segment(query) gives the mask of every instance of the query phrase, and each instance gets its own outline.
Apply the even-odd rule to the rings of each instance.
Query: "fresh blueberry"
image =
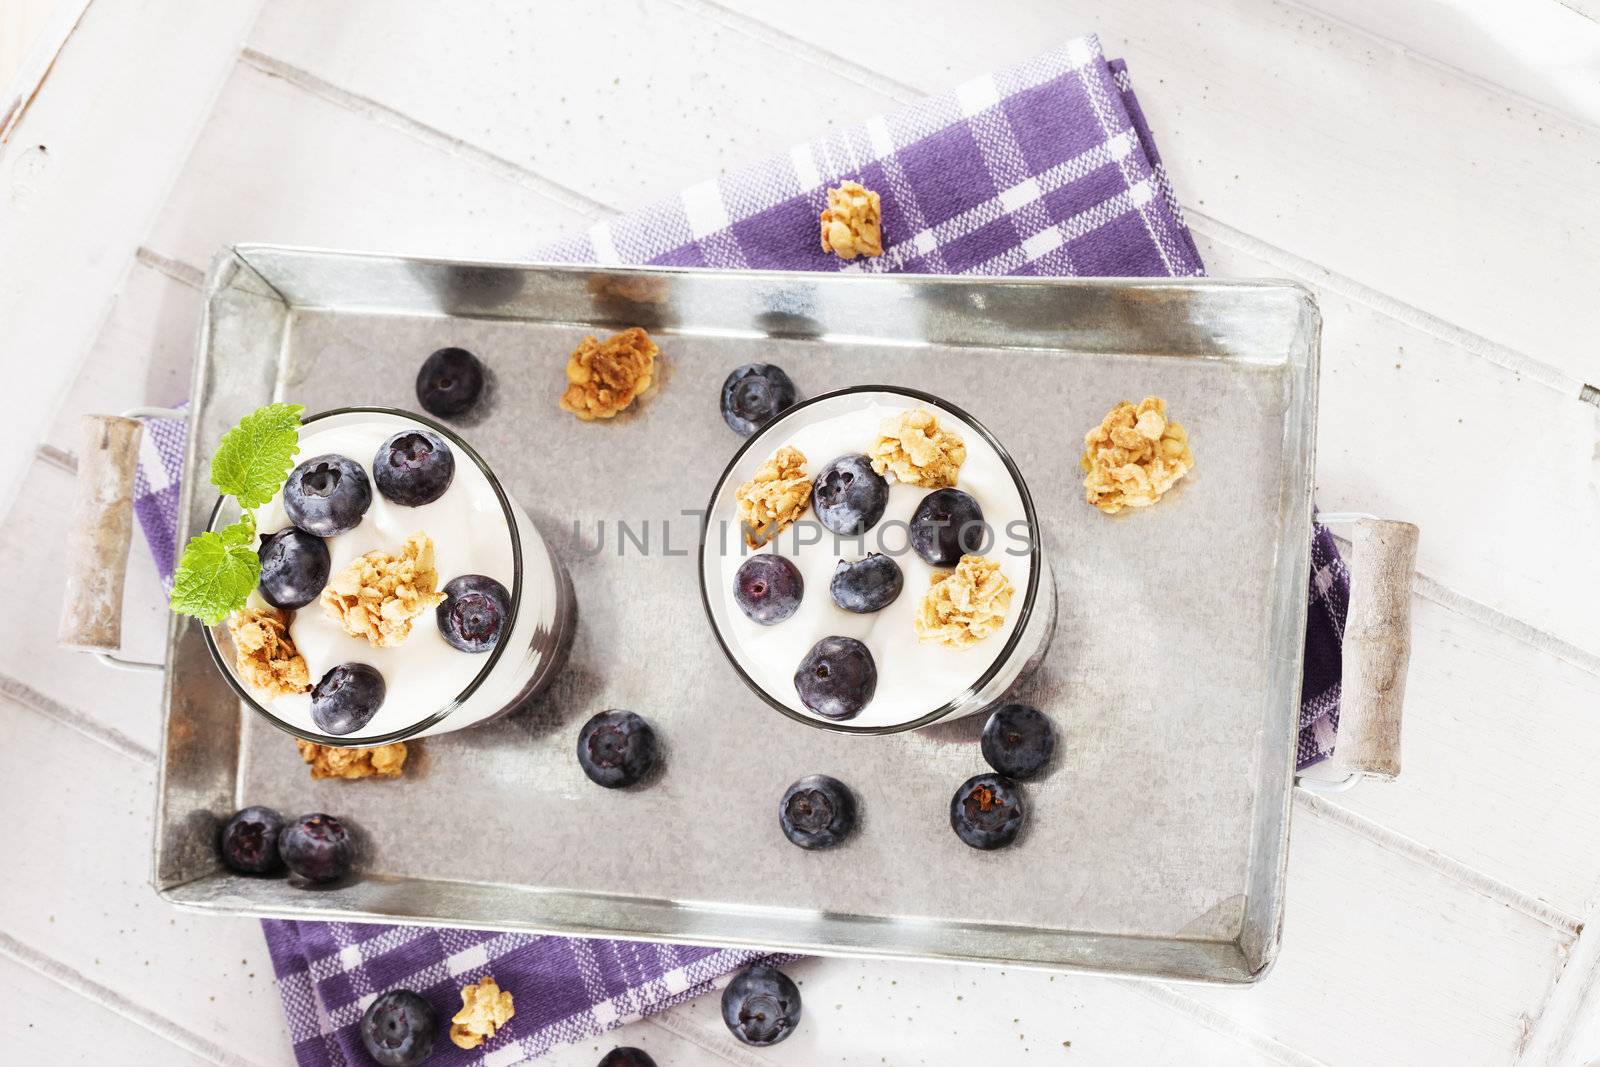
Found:
[[[656,1061],[647,1053],[641,1049],[632,1046],[614,1048],[600,1061],[597,1067],[657,1067]]]
[[[284,824],[281,814],[267,807],[252,806],[241,810],[232,816],[222,831],[220,847],[223,861],[231,870],[246,874],[273,874],[282,869],[282,862],[279,849],[279,836]]]
[[[465,413],[477,403],[483,391],[485,376],[482,364],[473,354],[461,348],[449,347],[434,352],[425,360],[417,377],[416,390],[419,403],[427,412],[440,417],[451,417]]]
[[[839,457],[823,467],[814,480],[812,492],[812,504],[818,519],[826,529],[842,536],[856,536],[872,528],[881,518],[887,505],[889,492],[887,481],[873,470],[870,461],[865,455],[852,454]]]
[[[788,976],[771,965],[758,963],[752,965],[732,979],[723,992],[721,1006],[724,1022],[735,1037],[751,1046],[771,1046],[787,1038],[798,1026],[801,1016],[801,1000],[798,988]]]
[[[951,828],[964,843],[975,849],[992,850],[1009,845],[1017,837],[1025,818],[1026,810],[1018,784],[1003,776],[995,774],[981,774],[968,779],[954,794],[950,808]]]
[[[326,583],[330,573],[330,552],[322,539],[292,526],[267,536],[257,550],[261,568],[259,588],[262,597],[275,607],[286,610],[298,609],[315,600]]]
[[[794,563],[787,558],[770,553],[762,553],[750,556],[739,568],[735,576],[735,600],[746,616],[760,625],[774,625],[790,617],[799,607],[803,594],[802,576]]]
[[[980,552],[984,546],[986,532],[981,508],[972,496],[958,489],[944,488],[930,493],[917,505],[910,523],[910,541],[913,548],[922,559],[934,566],[952,566],[959,562],[961,555]]]
[[[308,881],[318,883],[336,881],[349,872],[354,859],[354,842],[349,832],[337,818],[323,813],[313,813],[301,816],[286,825],[279,836],[279,849],[285,862],[293,873]]]
[[[365,663],[351,662],[332,667],[311,690],[311,716],[318,729],[330,735],[345,735],[360,729],[370,721],[384,701],[386,693],[385,681],[377,669]]]
[[[360,1035],[365,1049],[375,1062],[383,1067],[417,1067],[431,1055],[437,1031],[437,1015],[433,1007],[417,992],[401,989],[383,993],[370,1004],[361,1020]]]
[[[826,775],[810,775],[795,782],[785,792],[779,806],[779,825],[791,842],[804,849],[815,850],[830,848],[843,842],[854,829],[856,818],[855,797],[844,783]]]
[[[655,731],[645,719],[633,712],[624,710],[609,710],[595,715],[580,730],[577,746],[578,761],[588,777],[597,784],[607,788],[622,788],[639,782],[656,763],[658,746]]]
[[[721,408],[725,421],[737,433],[748,436],[779,413],[796,402],[797,394],[792,381],[781,368],[770,364],[752,363],[737,368],[729,375],[722,387]]]
[[[511,596],[501,583],[484,575],[469,574],[458,577],[446,584],[443,590],[446,598],[436,609],[436,622],[444,639],[458,650],[470,653],[488,652],[494,648],[510,615]]]
[[[292,471],[282,493],[282,502],[286,513],[295,526],[319,537],[329,537],[356,528],[372,502],[372,490],[366,473],[358,463],[344,456],[328,454],[308,459]]]
[[[874,661],[866,645],[852,637],[828,636],[817,642],[802,660],[794,676],[794,684],[802,703],[813,712],[826,718],[839,720],[852,718],[872,700],[878,678]]]
[[[443,439],[428,430],[416,429],[400,432],[390,437],[378,450],[373,460],[373,477],[379,492],[387,499],[396,504],[413,507],[431,503],[443,495],[452,482],[455,466],[453,452]]]
[[[830,583],[830,593],[835,603],[844,610],[860,614],[872,613],[883,609],[895,600],[902,591],[903,575],[900,566],[890,557],[873,552],[863,559],[855,561],[840,560]]]
[[[1008,704],[995,711],[988,720],[982,732],[981,748],[984,759],[999,773],[1013,779],[1025,779],[1033,777],[1049,762],[1056,744],[1050,721],[1036,708],[1021,704]]]

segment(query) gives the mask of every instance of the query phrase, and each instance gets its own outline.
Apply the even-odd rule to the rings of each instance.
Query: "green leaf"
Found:
[[[235,497],[244,510],[264,505],[285,483],[299,448],[300,416],[304,409],[301,405],[273,404],[259,409],[241,420],[239,424],[223,436],[211,463],[211,481],[222,493]]]
[[[254,524],[246,518],[220,531],[207,531],[191,539],[186,546],[176,568],[170,606],[173,611],[198,617],[208,625],[216,625],[232,612],[244,606],[259,580],[260,560],[251,544],[254,538]]]

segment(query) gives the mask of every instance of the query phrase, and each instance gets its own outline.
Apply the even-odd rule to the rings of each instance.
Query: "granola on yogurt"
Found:
[[[892,473],[896,480],[905,484],[934,489],[955,486],[960,468],[968,455],[965,444],[960,435],[940,427],[937,417],[927,409],[912,409],[884,419],[870,457],[874,471],[882,476]]]
[[[311,687],[308,666],[289,637],[287,616],[281,611],[273,607],[258,608],[244,607],[228,616],[227,628],[235,646],[237,670],[240,678],[255,691],[269,699],[280,696],[307,692]]]
[[[999,631],[1003,626],[1015,589],[1002,571],[998,560],[976,555],[963,555],[953,571],[936,572],[914,618],[915,629],[921,641],[956,648],[968,647]]]
[[[805,474],[806,456],[793,446],[784,446],[757,468],[751,480],[740,485],[735,492],[745,543],[752,548],[760,547],[774,538],[803,514],[809,505],[812,482]]]
[[[414,620],[444,601],[446,595],[438,589],[439,579],[435,563],[433,543],[426,533],[419,531],[411,535],[397,553],[375,550],[359,557],[331,578],[319,597],[324,608],[349,636],[364,637],[373,647],[397,647],[409,636]]]

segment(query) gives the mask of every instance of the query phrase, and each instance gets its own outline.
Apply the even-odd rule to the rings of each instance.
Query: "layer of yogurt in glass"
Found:
[[[998,451],[966,421],[936,403],[892,392],[857,392],[828,398],[782,415],[758,433],[739,465],[743,476],[731,471],[713,507],[702,573],[718,587],[706,592],[722,603],[714,616],[729,650],[747,676],[777,702],[820,721],[863,727],[897,725],[916,720],[967,694],[1003,653],[1024,609],[1030,577],[1029,529],[1022,492]],[[1014,591],[1002,629],[973,645],[958,649],[921,641],[912,622],[934,573],[953,569],[930,565],[908,546],[909,523],[919,502],[933,490],[889,480],[888,506],[879,522],[859,537],[839,537],[821,525],[811,508],[776,539],[760,549],[745,548],[733,493],[754,467],[786,445],[800,449],[809,479],[840,455],[869,454],[885,419],[918,408],[934,412],[942,428],[960,435],[968,453],[954,486],[976,498],[991,536],[979,554],[998,560]],[[878,679],[873,699],[853,718],[836,721],[815,715],[801,702],[792,679],[798,664],[815,643],[826,636],[852,637],[866,644],[874,660]],[[747,618],[735,599],[735,574],[752,552],[772,551],[793,561],[802,576],[803,594],[799,608],[783,622],[765,627]],[[903,572],[902,592],[879,612],[858,615],[835,605],[829,586],[840,559],[860,559],[872,551],[891,556]]]

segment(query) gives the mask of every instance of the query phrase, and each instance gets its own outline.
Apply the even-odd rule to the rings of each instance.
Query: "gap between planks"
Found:
[[[156,753],[122,732],[99,722],[75,708],[54,699],[9,675],[0,673],[0,695],[20,706],[31,710],[64,726],[133,761],[154,768],[157,759]],[[93,669],[108,669],[95,664]]]
[[[123,995],[5,933],[0,931],[0,954],[78,995],[129,1020],[195,1056],[232,1067],[257,1067],[258,1062],[236,1055],[164,1017],[141,1006]]]
[[[1258,1031],[1251,1029],[1232,1016],[1186,996],[1179,988],[1148,980],[1111,979],[1133,991],[1164,1006],[1201,1025],[1290,1067],[1327,1067],[1326,1062],[1296,1050]]]

